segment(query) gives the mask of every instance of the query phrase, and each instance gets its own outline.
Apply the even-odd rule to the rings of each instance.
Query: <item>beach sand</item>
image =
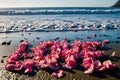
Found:
[[[119,80],[120,78],[120,34],[120,30],[109,30],[105,31],[82,31],[74,32],[70,31],[66,32],[27,32],[9,33],[1,33],[0,36],[0,80],[58,80],[51,75],[49,70],[40,70],[35,73],[30,74],[30,75],[14,73],[15,72],[11,72],[4,70],[5,61],[8,57],[9,55],[13,53],[16,48],[17,50],[18,44],[19,46],[20,41],[27,40],[30,42],[30,47],[33,47],[39,44],[39,42],[43,41],[54,40],[56,38],[60,38],[56,41],[59,41],[65,38],[65,37],[67,38],[72,42],[77,39],[83,39],[83,42],[88,41],[104,41],[102,40],[106,39],[110,40],[110,43],[104,47],[105,55],[104,57],[107,61],[107,59],[111,59],[113,63],[115,63],[117,67],[116,69],[108,71],[101,73],[96,72],[91,75],[86,75],[83,73],[84,69],[80,67],[77,68],[72,70],[73,71],[65,71],[65,75],[66,74],[63,78],[58,79],[61,80]],[[110,56],[113,51],[117,52],[116,53],[114,58],[110,58]],[[11,44],[9,45],[4,45],[1,43],[5,42],[8,42],[11,41]],[[93,35],[95,32],[97,35],[97,37],[93,39]],[[92,38],[90,39],[85,38],[88,36],[91,36]]]

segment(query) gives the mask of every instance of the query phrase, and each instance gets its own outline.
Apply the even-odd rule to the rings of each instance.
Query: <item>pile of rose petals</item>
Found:
[[[82,59],[82,66],[83,66],[85,70],[84,73],[86,74],[90,74],[94,72],[95,71],[101,71],[110,70],[115,68],[115,65],[109,60],[102,62],[100,60],[104,54],[103,50],[102,52],[102,47],[109,42],[108,40],[104,40],[101,44],[101,42],[94,41],[96,42],[88,42],[90,41],[84,42],[76,40],[71,44],[68,43],[67,40],[62,40],[61,42],[53,41],[40,42],[40,44],[34,48],[31,49],[34,54],[27,53],[27,49],[29,45],[28,41],[25,41],[20,44],[17,50],[15,50],[13,54],[9,56],[9,57],[7,60],[7,64],[5,65],[5,69],[10,71],[21,72],[27,73],[31,73],[36,69],[50,69],[52,73],[52,75],[58,78],[63,77],[64,74],[62,69],[73,69],[77,67],[78,67],[80,61],[78,60]]]

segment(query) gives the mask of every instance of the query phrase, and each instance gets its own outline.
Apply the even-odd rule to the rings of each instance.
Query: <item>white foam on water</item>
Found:
[[[18,16],[0,16],[0,32],[10,32],[27,31],[54,31],[65,30],[63,31],[72,30],[90,30],[107,29],[115,29],[120,28],[120,20],[119,15],[114,15],[110,14],[104,15],[105,14],[100,15],[96,14],[98,15],[36,15],[30,16],[32,15]]]

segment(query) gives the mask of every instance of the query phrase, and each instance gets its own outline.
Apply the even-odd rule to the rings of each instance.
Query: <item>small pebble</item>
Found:
[[[28,34],[31,35],[31,33]]]
[[[41,37],[36,37],[37,40],[41,39],[39,38]]]
[[[23,32],[21,35],[22,36],[24,36]]]
[[[104,34],[103,36],[108,36]]]
[[[23,39],[27,40],[29,39],[25,38]]]
[[[2,58],[1,63],[4,63],[4,60]]]
[[[20,40],[20,44],[22,42],[24,42],[24,40]]]
[[[6,42],[2,42],[2,45],[6,45]]]
[[[117,39],[120,39],[120,37],[117,37]]]
[[[71,40],[67,40],[67,42],[71,42]]]
[[[2,58],[6,58],[8,56],[2,56]]]
[[[116,41],[115,43],[120,43],[120,41]]]
[[[35,40],[32,41],[35,42]]]
[[[97,37],[97,34],[93,34],[93,37]]]
[[[55,41],[59,39],[59,37],[58,37],[54,39]]]
[[[49,32],[51,31],[47,31],[45,32]]]
[[[88,36],[85,38],[90,39],[93,37]]]
[[[11,45],[11,40],[5,44],[10,45]]]

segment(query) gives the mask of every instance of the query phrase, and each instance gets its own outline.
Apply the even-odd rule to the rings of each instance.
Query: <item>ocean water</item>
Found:
[[[63,31],[72,30],[100,30],[104,29],[108,30],[109,29],[116,29],[120,28],[120,8],[88,8],[70,7],[53,7],[55,8],[49,7],[50,8],[45,7],[47,8],[1,8],[0,11],[0,32],[11,32],[28,31],[56,31],[65,30]]]

